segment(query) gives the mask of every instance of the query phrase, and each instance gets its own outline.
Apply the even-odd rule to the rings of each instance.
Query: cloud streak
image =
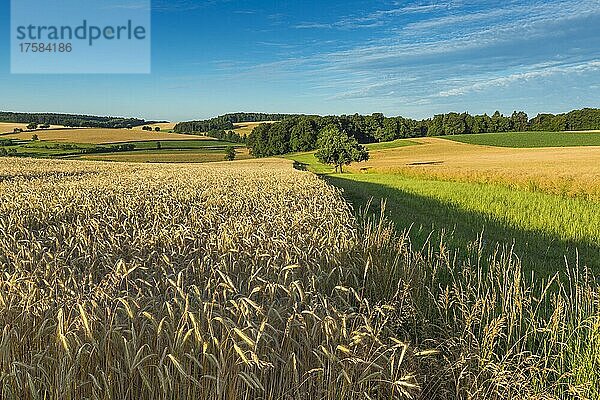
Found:
[[[520,82],[571,74],[595,72],[599,70],[600,48],[592,37],[585,37],[592,32],[594,24],[600,23],[600,5],[598,1],[559,1],[549,2],[533,1],[526,4],[516,1],[500,7],[463,10],[457,5],[433,4],[376,11],[361,19],[342,19],[326,27],[345,27],[354,24],[380,24],[388,18],[410,13],[438,13],[401,26],[389,26],[387,31],[369,44],[336,51],[316,53],[296,63],[280,63],[271,67],[280,68],[279,73],[287,69],[290,74],[318,75],[321,79],[311,78],[317,83],[312,87],[317,91],[336,91],[328,99],[383,99],[399,93],[414,100],[426,98],[462,96],[500,86],[510,86]]]

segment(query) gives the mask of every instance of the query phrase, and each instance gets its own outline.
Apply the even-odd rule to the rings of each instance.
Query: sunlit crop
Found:
[[[3,159],[0,167],[0,399],[454,399],[572,398],[574,392],[584,399],[597,395],[599,351],[598,290],[590,277],[576,275],[567,289],[556,280],[549,286],[527,283],[511,253],[500,252],[487,273],[477,268],[477,263],[458,264],[442,246],[415,251],[406,236],[396,234],[385,221],[357,220],[338,190],[308,172],[293,171],[288,162],[267,160],[213,165],[155,165]]]

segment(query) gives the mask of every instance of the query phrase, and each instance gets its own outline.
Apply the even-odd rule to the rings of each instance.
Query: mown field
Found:
[[[69,398],[202,399],[410,399],[596,399],[600,394],[600,324],[597,281],[574,271],[565,287],[560,276],[548,281],[522,274],[519,258],[502,250],[488,260],[486,269],[480,268],[481,256],[478,245],[466,249],[460,261],[438,241],[419,248],[383,220],[357,216],[337,189],[311,173],[298,171],[286,160],[256,160],[206,165],[159,165],[3,158],[0,162],[0,320],[0,398],[5,399]]]
[[[25,130],[28,124],[20,123],[19,123],[0,122],[0,134],[8,133],[12,133],[14,130],[16,128]]]

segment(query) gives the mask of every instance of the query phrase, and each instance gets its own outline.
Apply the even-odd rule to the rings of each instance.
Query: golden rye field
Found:
[[[534,189],[556,194],[575,196],[583,195],[598,199],[600,195],[600,147],[522,148],[511,148],[484,146],[461,143],[439,138],[416,138],[410,140],[420,145],[371,152],[371,158],[368,162],[354,165],[349,169],[356,173],[361,169],[376,173],[391,173],[398,172],[406,174],[450,180],[503,184],[521,189]]]
[[[3,329],[0,347],[0,378],[2,399],[57,398],[214,399],[255,398],[265,393],[277,399],[293,391],[337,398],[354,390],[383,390],[390,394],[414,391],[415,381],[402,357],[409,347],[390,337],[393,333],[373,310],[354,311],[345,304],[355,296],[334,287],[355,273],[344,260],[351,263],[351,249],[361,242],[353,227],[353,217],[335,189],[309,174],[293,171],[286,161],[262,161],[262,166],[161,166],[6,159],[0,165],[0,282],[0,319]],[[345,346],[365,363],[351,373],[362,382],[339,383],[339,373],[354,368],[336,357]],[[386,362],[382,370],[374,366]]]
[[[598,395],[600,347],[599,291],[594,279],[574,273],[567,288],[555,281],[550,292],[542,281],[527,282],[521,275],[519,262],[509,253],[497,253],[485,273],[479,267],[476,251],[473,260],[459,263],[440,245],[417,251],[385,221],[357,220],[338,190],[311,174],[293,170],[290,161],[266,159],[208,165],[160,165],[2,158],[0,166],[0,399],[308,399],[564,399],[568,398],[595,399]]]
[[[181,140],[200,140],[205,137],[200,136],[176,134],[172,133],[143,131],[135,129],[111,129],[89,128],[79,128],[75,129],[41,130],[33,132],[25,132],[17,134],[2,136],[7,139],[24,139],[29,140],[34,133],[38,135],[39,139],[48,141],[70,143],[103,144],[137,141]]]

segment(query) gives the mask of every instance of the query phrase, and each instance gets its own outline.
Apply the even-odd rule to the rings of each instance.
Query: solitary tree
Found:
[[[162,148],[161,142],[156,142],[156,149],[159,150]]]
[[[33,135],[31,140],[34,141],[38,141],[39,139],[39,138],[37,134],[35,134]]]
[[[27,129],[29,130],[33,130],[37,129],[38,125],[38,124],[34,122],[27,124]]]
[[[228,146],[225,151],[225,160],[228,161],[232,161],[235,159],[236,155],[235,148],[232,146]]]
[[[155,129],[155,132],[160,132],[161,130],[161,128],[159,127],[155,127],[154,131]]]
[[[318,150],[315,155],[319,161],[327,164],[334,165],[336,172],[343,173],[343,165],[349,165],[353,162],[359,162],[369,160],[369,154],[366,148],[358,143],[356,139],[347,135],[334,125],[329,125],[321,131],[319,139],[317,143]]]

